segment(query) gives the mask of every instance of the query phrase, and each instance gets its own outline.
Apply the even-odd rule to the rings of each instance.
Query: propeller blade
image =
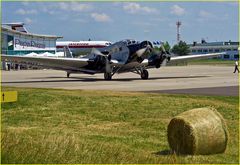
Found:
[[[140,57],[147,51],[147,46],[146,48],[138,49],[140,50],[136,51],[137,56]]]
[[[162,43],[161,47],[164,53],[166,54],[166,51]]]
[[[105,55],[98,50],[99,49],[93,48],[92,49],[91,53],[97,55],[107,57],[109,55]]]

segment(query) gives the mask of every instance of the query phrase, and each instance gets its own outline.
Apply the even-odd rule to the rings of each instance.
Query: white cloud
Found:
[[[77,2],[60,2],[59,4],[58,2],[58,7],[63,10],[68,11],[83,12],[90,11],[93,7],[89,4],[85,4]]]
[[[29,4],[29,2],[25,1],[21,3],[23,4],[21,5],[28,6]]]
[[[202,10],[199,12],[199,16],[203,18],[213,18],[214,16],[212,13]]]
[[[28,10],[26,10],[21,8],[17,10],[16,13],[21,15],[25,15],[36,14],[38,13],[37,10],[32,9]]]
[[[65,10],[67,10],[69,6],[69,4],[64,2],[61,2],[58,4],[60,9]]]
[[[184,15],[186,11],[184,11],[186,10],[178,5],[174,5],[169,9],[171,10],[170,13],[178,16]]]
[[[229,19],[229,15],[226,13],[225,15],[224,13],[221,15],[217,15],[211,12],[203,10],[201,10],[198,14],[199,17],[198,17],[197,21],[201,22],[205,22],[210,20],[217,21],[225,21]]]
[[[54,10],[51,8],[46,6],[42,6],[44,7],[41,7],[41,10],[45,13],[47,13],[51,15],[56,14],[56,10]]]
[[[26,24],[30,24],[34,21],[33,20],[29,18],[25,18],[24,21]]]
[[[141,6],[140,4],[131,2],[132,3],[126,3],[123,5],[123,9],[127,12],[132,14],[141,13],[155,13],[158,11],[154,8],[147,7],[145,6]]]
[[[92,13],[91,16],[95,21],[100,22],[107,22],[111,21],[111,18],[107,15],[104,13]]]

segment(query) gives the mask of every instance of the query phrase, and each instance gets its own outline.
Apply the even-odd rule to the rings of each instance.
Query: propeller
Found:
[[[166,66],[167,63],[170,59],[171,54],[167,51],[166,50],[163,45],[162,43],[161,47],[163,52],[162,55],[164,59],[163,60],[161,64],[161,66]]]
[[[148,50],[148,47],[147,47],[140,49],[137,51],[136,52],[137,56],[140,57]]]
[[[101,52],[97,49],[96,48],[92,48],[91,54],[93,54],[106,57],[109,55],[106,55]]]
[[[152,49],[153,53],[154,51],[153,64],[151,65],[155,65],[156,68],[160,68],[162,66],[166,66],[167,62],[170,60],[171,54],[167,51],[166,50],[162,44],[161,47],[161,51],[159,51]]]
[[[136,52],[137,56],[140,57],[146,53],[148,51],[152,52],[152,46],[151,46],[149,41],[144,41],[140,44],[143,44],[141,46],[142,48],[137,51]]]
[[[97,55],[101,56],[105,58],[105,69],[106,73],[111,73],[112,71],[110,64],[111,64],[111,57],[110,53],[104,54],[102,52],[95,48],[92,48],[92,49],[91,53]]]

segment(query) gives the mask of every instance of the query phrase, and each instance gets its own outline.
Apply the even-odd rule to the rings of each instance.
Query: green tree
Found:
[[[179,43],[173,46],[172,51],[173,53],[180,56],[189,54],[190,53],[190,49],[188,45],[185,43],[187,42],[181,41]]]
[[[163,43],[163,47],[164,47],[166,51],[170,52],[171,47],[170,46],[168,42],[167,41]],[[162,47],[159,47],[155,46],[154,49],[158,51],[161,51],[162,49]]]
[[[163,45],[166,51],[170,52],[171,47],[167,41],[163,44]]]

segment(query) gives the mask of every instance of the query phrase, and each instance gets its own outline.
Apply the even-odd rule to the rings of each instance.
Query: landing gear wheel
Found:
[[[141,74],[141,78],[145,80],[148,79],[149,75],[148,71],[144,69],[145,70],[142,70]]]
[[[110,73],[104,73],[104,79],[107,80],[111,80],[112,78],[112,74]]]
[[[70,73],[67,73],[67,78],[71,77],[70,76]]]

